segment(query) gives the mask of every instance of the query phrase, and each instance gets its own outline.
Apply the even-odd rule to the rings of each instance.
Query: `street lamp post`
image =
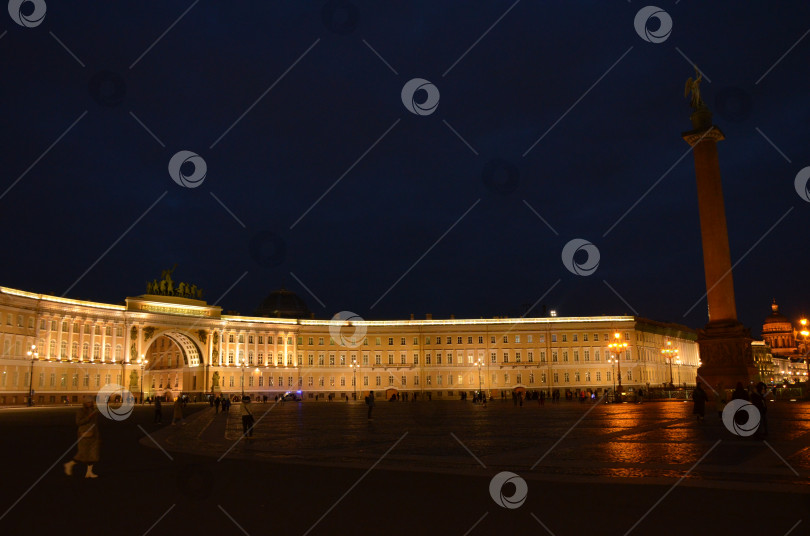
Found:
[[[622,351],[627,349],[628,345],[627,342],[621,342],[621,334],[618,332],[614,332],[614,342],[608,345],[608,346],[616,352],[616,359],[618,371],[618,384],[619,396],[621,396],[622,386],[621,370],[620,359],[620,355]]]
[[[29,388],[28,405],[29,407],[33,406],[33,376],[34,360],[38,358],[38,353],[36,350],[36,345],[32,344],[30,350],[26,353],[31,359],[30,371],[29,376]]]
[[[810,352],[808,351],[807,344],[808,336],[810,336],[810,330],[808,330],[808,322],[807,318],[800,319],[800,323],[802,327],[799,333],[802,335],[804,343],[804,360],[807,367],[808,377],[808,381],[810,381],[810,356]]]
[[[478,371],[479,383],[479,398],[481,398],[484,396],[482,392],[482,376],[481,374],[483,363],[480,357],[477,362]]]
[[[667,347],[661,350],[661,352],[666,358],[669,366],[670,376],[670,388],[674,387],[674,382],[672,366],[672,360],[673,354],[677,352],[677,349],[671,349],[671,341],[667,340],[666,343]]]
[[[356,360],[356,358],[352,358],[352,363],[349,365],[352,369],[353,374],[354,400],[357,400],[357,392],[356,375],[357,369],[359,365]]]
[[[681,386],[681,382],[680,369],[681,361],[680,357],[676,355],[675,361],[678,368],[679,387]]]
[[[140,403],[143,404],[144,400],[143,394],[145,377],[144,379],[144,370],[145,366],[148,362],[143,354],[140,357],[137,362],[140,366],[141,371],[140,380]]]
[[[615,365],[616,361],[612,355],[608,358],[608,364],[609,362],[612,366],[613,386],[614,397],[613,395],[614,400],[615,402],[616,398],[616,390]]]
[[[244,390],[245,378],[244,376],[246,364],[246,360],[244,357],[240,358],[239,355],[239,351],[237,354],[237,361],[240,365],[242,370],[241,379],[241,395],[244,399]]]

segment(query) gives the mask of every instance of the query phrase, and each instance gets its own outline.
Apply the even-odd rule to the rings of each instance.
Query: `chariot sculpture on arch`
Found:
[[[184,282],[180,282],[175,285],[175,281],[172,279],[172,275],[178,265],[175,263],[171,269],[162,270],[161,275],[161,281],[155,280],[146,283],[147,290],[147,294],[152,295],[157,295],[181,297],[201,300],[204,292],[195,284],[191,284]]]

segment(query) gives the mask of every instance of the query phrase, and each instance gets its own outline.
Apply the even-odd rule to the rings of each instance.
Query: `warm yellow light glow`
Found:
[[[803,319],[800,319],[800,323],[802,326],[806,326],[808,322],[809,321],[805,318],[801,318]]]

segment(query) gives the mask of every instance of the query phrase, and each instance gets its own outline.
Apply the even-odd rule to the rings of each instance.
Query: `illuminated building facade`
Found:
[[[124,306],[67,299],[0,287],[0,404],[26,404],[30,386],[35,404],[73,403],[109,384],[123,385],[137,397],[189,395],[193,399],[211,393],[265,395],[270,397],[297,390],[305,400],[333,395],[337,398],[361,396],[371,390],[387,397],[395,392],[450,399],[481,390],[495,397],[515,391],[588,391],[598,396],[618,383],[619,368],[625,392],[669,383],[694,385],[699,361],[696,333],[687,327],[630,316],[572,317],[356,321],[223,315],[221,309],[199,299],[149,294],[127,299]],[[608,359],[617,355],[608,348],[616,332],[627,345],[616,364]],[[679,350],[671,363],[661,350],[665,347]],[[295,314],[273,305],[275,312]]]

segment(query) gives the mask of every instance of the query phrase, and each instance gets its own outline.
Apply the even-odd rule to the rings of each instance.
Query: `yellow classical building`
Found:
[[[220,307],[207,304],[195,290],[179,296],[148,294],[126,299],[126,306],[89,302],[0,287],[0,405],[26,404],[30,388],[35,404],[73,403],[111,383],[125,386],[136,398],[185,394],[196,400],[213,393],[272,397],[292,391],[306,400],[332,396],[354,398],[373,390],[387,397],[394,393],[450,399],[481,390],[495,397],[521,390],[551,392],[586,391],[599,395],[619,383],[626,392],[669,384],[694,384],[699,361],[696,332],[688,327],[629,316],[457,319],[423,319],[368,321],[336,315],[335,320],[313,320],[295,294],[282,290],[269,295],[257,312],[266,316],[223,315]],[[608,348],[616,340],[624,346]]]

